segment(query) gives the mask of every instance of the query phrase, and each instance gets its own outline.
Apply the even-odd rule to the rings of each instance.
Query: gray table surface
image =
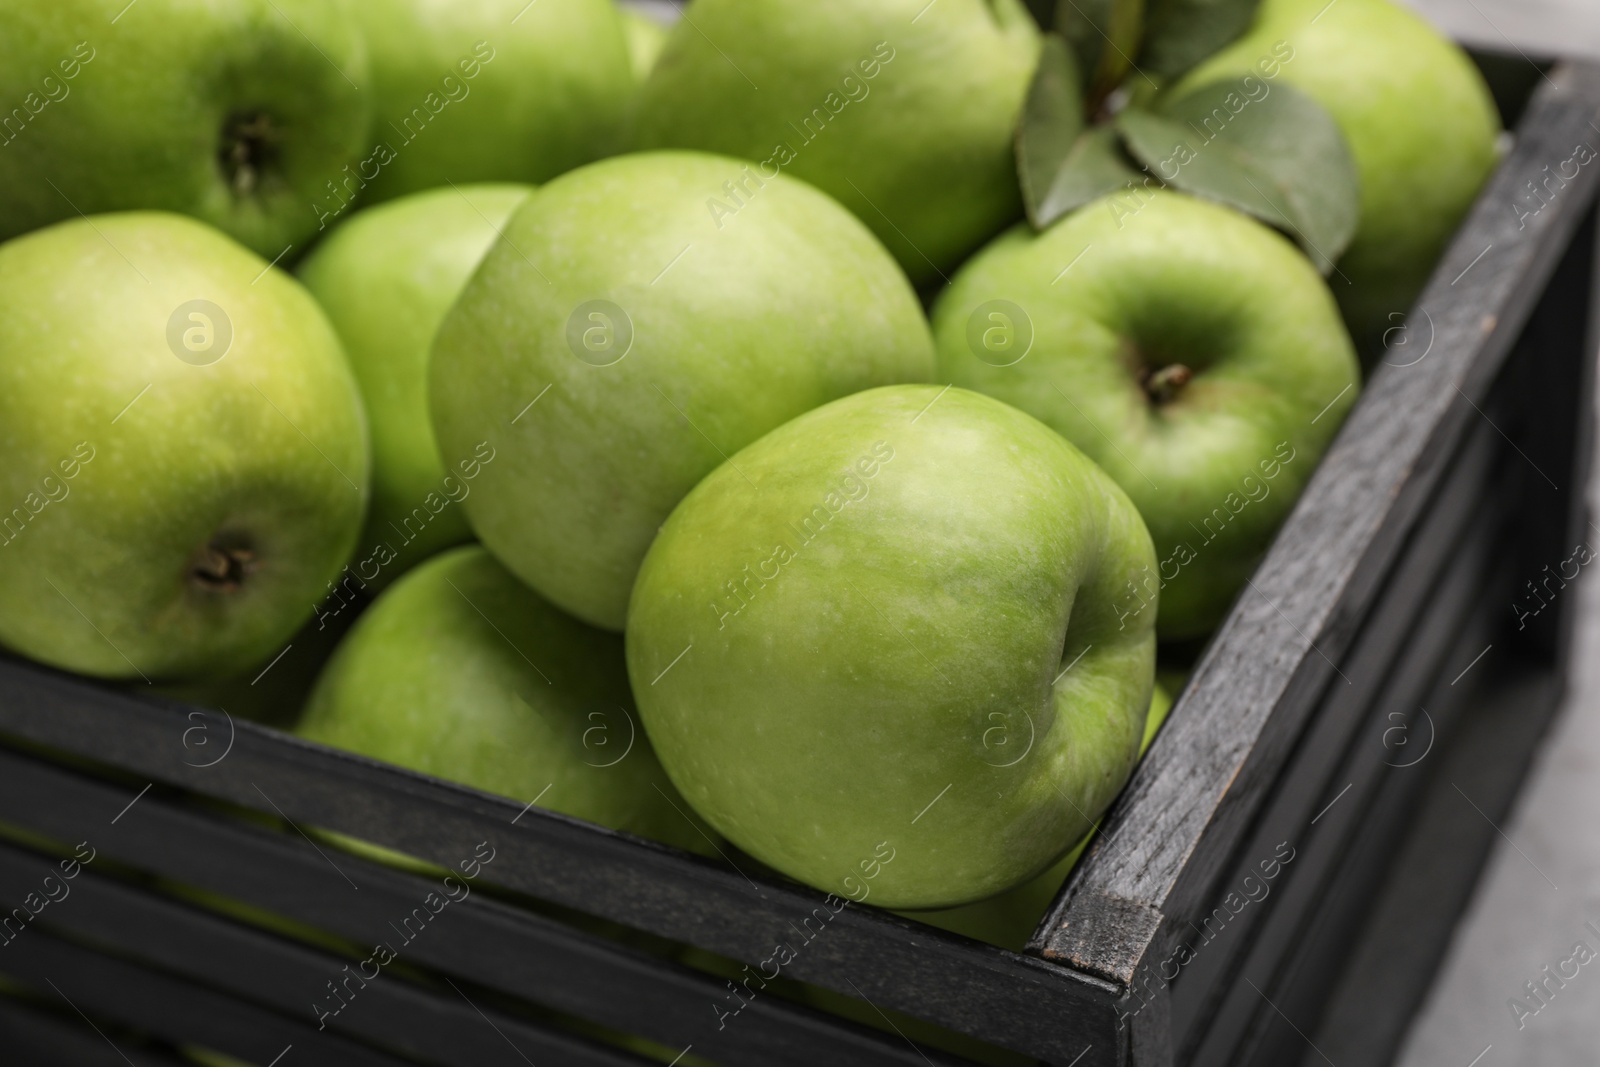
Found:
[[[1456,38],[1470,44],[1497,49],[1586,57],[1600,59],[1600,0],[1405,0],[1406,3]]]
[[[1578,589],[1582,604],[1569,694],[1510,818],[1500,825],[1502,835],[1423,1009],[1414,1023],[1399,1061],[1400,1067],[1571,1067],[1600,1064],[1600,933],[1600,838],[1600,585],[1592,577]],[[1497,49],[1600,58],[1600,0],[1408,0],[1409,4],[1459,39]],[[1525,985],[1571,957],[1579,940],[1597,954],[1567,982],[1547,986],[1554,994],[1536,1015],[1512,1010],[1511,1001],[1519,996],[1532,1008]],[[1600,545],[1600,531],[1591,530],[1590,545]],[[1600,498],[1600,485],[1591,486],[1590,499]]]

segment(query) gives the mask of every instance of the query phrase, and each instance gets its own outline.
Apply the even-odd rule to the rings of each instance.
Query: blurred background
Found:
[[[1600,58],[1600,4],[1592,0],[1402,0],[1463,43],[1497,50],[1512,46],[1533,56],[1540,54]]]
[[[1567,699],[1544,744],[1510,818],[1499,824],[1499,842],[1399,1060],[1401,1067],[1564,1067],[1600,1063],[1600,958],[1558,989],[1537,1015],[1518,1018],[1509,1001],[1527,997],[1526,984],[1572,956],[1576,941],[1600,950],[1600,937],[1585,925],[1600,929],[1600,586],[1591,580],[1580,588],[1583,605]],[[1560,55],[1600,60],[1600,0],[1405,0],[1410,5],[1459,40],[1475,47],[1536,57]],[[1590,486],[1591,514],[1600,486]],[[1322,1063],[1313,1053],[1305,1063]]]

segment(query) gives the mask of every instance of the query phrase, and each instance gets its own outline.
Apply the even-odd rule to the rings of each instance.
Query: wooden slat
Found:
[[[45,997],[58,997],[89,1019],[113,1021],[129,1028],[156,1034],[191,1035],[195,1043],[235,1056],[252,1056],[293,1045],[297,1067],[406,1067],[406,1060],[362,1046],[263,1009],[248,1002],[61,939],[44,930],[30,928],[0,952],[0,973],[13,978]],[[241,1035],[255,1035],[259,1044],[241,1040]]]
[[[405,951],[406,964],[429,968],[674,1048],[692,1045],[707,1057],[730,1063],[762,1063],[777,1067],[808,1067],[820,1058],[843,1067],[925,1064],[924,1057],[908,1045],[772,996],[757,997],[726,1027],[719,1024],[712,1005],[729,1006],[724,982],[595,934],[476,893],[446,908]],[[377,865],[324,845],[326,856],[297,835],[273,832],[215,813],[149,794],[111,827],[105,814],[125,805],[127,790],[0,748],[0,811],[26,812],[25,827],[38,834],[66,842],[88,838],[102,856],[182,884],[224,896],[365,946],[395,940],[391,923],[408,914],[440,885],[436,880]],[[30,805],[31,798],[50,796],[49,805]]]
[[[91,864],[70,881],[69,894],[46,909],[6,947],[8,951],[39,933],[35,926],[57,931],[173,973],[210,990],[254,1003],[317,1029],[435,1063],[459,1063],[493,1067],[519,1067],[529,1061],[559,1061],[578,1067],[642,1067],[646,1062],[633,1054],[525,1021],[445,987],[433,991],[383,968],[375,968],[370,981],[360,976],[349,961],[103,875]],[[0,899],[19,900],[56,871],[56,863],[16,846],[0,842]],[[452,935],[414,919],[411,944],[395,928],[384,938],[401,968],[410,963],[413,947]],[[343,991],[347,1004],[331,990],[345,980],[345,967],[357,976]],[[395,924],[411,917],[409,909],[387,915]],[[420,897],[411,904],[428,914]]]
[[[829,908],[824,894],[802,887],[763,881],[654,843],[308,742],[242,721],[233,723],[233,743],[225,759],[211,767],[195,767],[182,735],[196,724],[187,709],[142,700],[32,665],[0,661],[0,731],[104,762],[124,770],[307,825],[331,829],[451,868],[487,840],[498,855],[482,877],[513,890],[754,964],[768,957],[815,908]],[[1041,1058],[1084,1056],[1079,1067],[1118,1064],[1123,1053],[1115,1038],[1112,984],[1053,964],[969,941],[875,909],[849,907],[841,909],[822,934],[806,944],[783,974],[842,991]],[[204,719],[216,743],[229,736],[230,725],[218,714]]]
[[[43,1011],[21,1001],[0,995],[0,1032],[3,1036],[7,1067],[60,1067],[65,1063],[78,1067],[127,1067],[126,1041],[117,1041],[78,1019],[69,1020],[56,1013]],[[184,1060],[144,1047],[141,1043],[130,1048],[140,1067],[193,1067]]]

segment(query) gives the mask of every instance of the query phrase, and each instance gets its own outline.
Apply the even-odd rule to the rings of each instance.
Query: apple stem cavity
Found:
[[[279,132],[270,117],[264,111],[231,115],[224,124],[219,147],[219,163],[231,189],[241,198],[251,196],[259,186],[262,174],[276,158]]]
[[[189,569],[190,580],[202,591],[217,593],[233,593],[242,588],[248,576],[257,569],[256,555],[251,549],[238,546],[225,546],[213,541],[199,550],[192,559]]]
[[[1168,404],[1175,400],[1194,377],[1194,372],[1184,364],[1174,363],[1146,373],[1141,383],[1151,402],[1159,406]]]

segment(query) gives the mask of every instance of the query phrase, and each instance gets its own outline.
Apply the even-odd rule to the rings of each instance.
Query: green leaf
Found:
[[[1096,111],[1104,100],[1123,80],[1132,68],[1143,35],[1145,0],[1057,0],[1056,27],[1071,45],[1078,58],[1090,112]]]
[[[1117,131],[1108,125],[1086,129],[1080,136],[1055,176],[1036,214],[1030,213],[1030,220],[1036,228],[1043,229],[1067,213],[1111,193],[1138,185],[1145,181],[1145,176],[1130,164],[1123,153]]]
[[[1073,52],[1061,36],[1049,33],[1044,39],[1039,65],[1027,98],[1017,136],[1017,159],[1023,199],[1030,222],[1041,230],[1066,213],[1105,194],[1133,185],[1142,176],[1129,164],[1121,150],[1118,135],[1111,127],[1087,127],[1077,65]]]
[[[1016,138],[1017,163],[1023,198],[1030,219],[1035,219],[1059,170],[1065,162],[1085,125],[1078,67],[1072,51],[1061,36],[1051,33],[1044,36],[1038,65],[1025,103]]]
[[[1130,153],[1162,181],[1191,194],[1227,204],[1282,229],[1294,237],[1324,274],[1328,273],[1353,236],[1359,219],[1360,182],[1349,147],[1332,116],[1309,96],[1285,84],[1248,76],[1206,85],[1179,100],[1161,105],[1160,114],[1129,107],[1116,120]]]
[[[1242,35],[1253,22],[1261,0],[1148,0],[1145,18],[1145,38],[1138,64],[1146,73],[1169,84],[1179,76]]]

